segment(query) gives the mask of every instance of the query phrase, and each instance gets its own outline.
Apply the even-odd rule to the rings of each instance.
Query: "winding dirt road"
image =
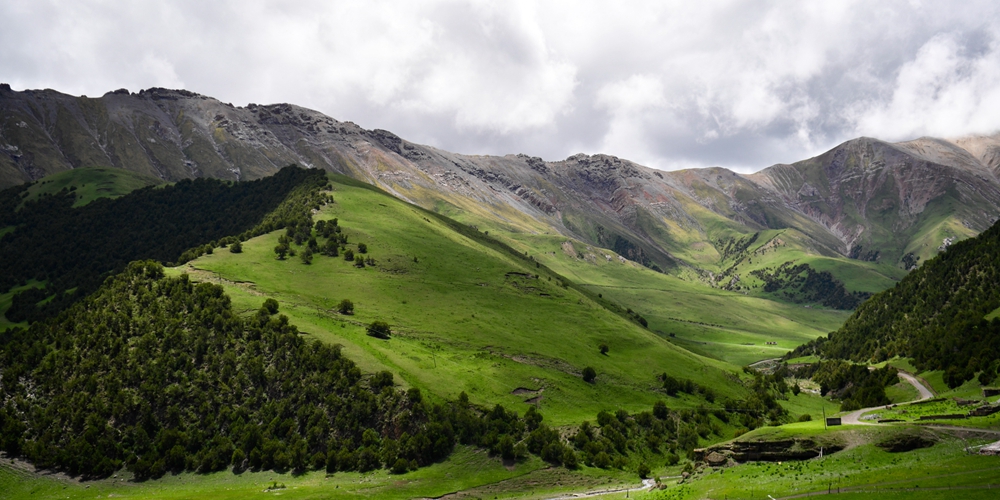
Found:
[[[654,479],[643,479],[640,486],[625,488],[618,488],[593,491],[582,493],[570,493],[559,496],[547,498],[547,500],[571,500],[583,498],[588,498],[607,495],[612,493],[631,492],[637,492],[650,490],[656,484]]]
[[[926,400],[934,397],[933,393],[916,378],[911,374],[900,371],[898,376],[913,386],[919,393],[919,399],[899,404],[909,404]],[[860,417],[867,412],[884,408],[884,406],[877,406],[853,411],[842,417],[842,425],[878,425],[873,422],[860,420]]]

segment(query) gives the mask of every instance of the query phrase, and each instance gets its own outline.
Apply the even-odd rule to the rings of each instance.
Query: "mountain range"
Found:
[[[577,154],[556,162],[519,154],[500,156],[461,155],[409,142],[386,130],[368,130],[292,104],[234,106],[190,91],[153,88],[134,93],[121,89],[97,98],[71,96],[52,90],[14,91],[4,83],[0,93],[0,187],[8,187],[77,167],[104,166],[126,169],[172,182],[195,176],[244,181],[266,176],[291,163],[340,173],[371,183],[405,200],[471,224],[510,233],[555,234],[613,251],[653,269],[733,290],[803,302],[824,300],[800,285],[810,277],[827,272],[842,294],[878,292],[953,242],[985,231],[1000,214],[1000,134],[950,140],[923,138],[895,144],[865,137],[851,140],[812,158],[743,175],[721,167],[666,172],[608,155]],[[779,258],[760,258],[769,250],[776,250]],[[853,307],[857,300],[828,302]]]

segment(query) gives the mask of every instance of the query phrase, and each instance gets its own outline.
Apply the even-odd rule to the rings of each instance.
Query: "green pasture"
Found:
[[[344,472],[329,475],[324,472],[310,472],[299,475],[269,471],[234,473],[228,470],[209,474],[184,473],[146,482],[135,482],[124,476],[92,481],[80,481],[35,473],[20,464],[0,463],[0,490],[3,498],[60,499],[129,498],[188,499],[206,498],[217,499],[238,499],[258,497],[301,498],[370,498],[389,499],[434,498],[458,491],[468,492],[476,496],[530,497],[573,491],[631,486],[638,486],[638,479],[629,474],[586,467],[572,472],[562,468],[551,468],[535,456],[525,462],[505,464],[483,451],[468,447],[459,447],[446,461],[400,475],[391,475],[385,469],[366,473]]]
[[[885,390],[886,395],[891,402],[898,403],[913,401],[919,399],[919,392],[909,383],[902,380],[896,384],[886,387]]]
[[[771,438],[802,436],[816,438],[827,436],[848,446],[845,450],[810,460],[781,462],[752,462],[729,468],[707,468],[682,484],[670,480],[664,490],[650,492],[637,498],[670,499],[728,498],[733,499],[767,499],[769,495],[775,499],[811,493],[841,492],[832,498],[921,498],[913,495],[927,489],[935,492],[922,498],[949,498],[955,495],[972,498],[994,498],[997,492],[988,490],[989,486],[1000,484],[1000,457],[983,456],[966,453],[965,447],[990,442],[985,438],[956,439],[942,433],[938,438],[942,440],[931,447],[904,452],[890,453],[872,444],[901,432],[909,432],[905,428],[885,427],[855,427],[837,431],[822,431],[822,423],[811,423],[791,424],[782,431],[773,431]]]
[[[518,233],[503,233],[503,237],[515,247],[526,252],[540,262],[588,290],[636,311],[649,321],[649,329],[676,344],[696,353],[742,366],[765,359],[779,357],[799,345],[838,328],[849,316],[849,312],[798,305],[710,287],[703,283],[656,272],[630,261],[623,261],[611,251],[587,245],[561,236]]]
[[[702,402],[686,396],[675,401],[658,391],[657,375],[664,372],[715,388],[722,395],[740,395],[726,374],[736,372],[736,366],[690,353],[604,307],[594,299],[560,283],[560,276],[526,259],[516,257],[483,239],[461,234],[432,214],[366,187],[338,184],[334,193],[337,203],[316,214],[316,219],[338,218],[348,237],[348,248],[355,250],[363,242],[378,265],[358,268],[343,259],[316,255],[310,266],[293,257],[278,261],[273,250],[281,233],[275,232],[245,242],[240,255],[221,248],[171,272],[190,272],[195,279],[221,282],[239,310],[255,311],[267,296],[279,300],[282,312],[305,333],[322,341],[337,344],[367,372],[390,370],[400,384],[417,387],[438,398],[453,399],[464,390],[473,402],[488,405],[500,403],[521,412],[534,403],[555,426],[590,420],[601,410],[647,411],[656,400],[667,399],[670,407],[694,407]],[[393,326],[393,337],[386,341],[366,336],[364,326],[378,319]],[[340,315],[334,308],[344,298],[355,303],[355,315]],[[598,373],[595,385],[583,381],[580,372],[591,365]],[[601,343],[611,347],[607,356],[598,351]]]
[[[779,400],[779,404],[787,410],[792,418],[796,419],[803,415],[810,415],[812,421],[821,424],[824,415],[833,415],[839,411],[840,404],[818,395],[803,391],[796,395],[787,395],[787,400]],[[801,426],[808,423],[796,424]]]
[[[75,192],[77,199],[73,206],[80,206],[85,205],[99,198],[122,196],[134,190],[149,186],[164,184],[163,180],[152,176],[117,168],[105,167],[84,167],[56,173],[45,177],[28,188],[25,201],[35,199],[44,194],[54,194],[65,188],[77,187]]]

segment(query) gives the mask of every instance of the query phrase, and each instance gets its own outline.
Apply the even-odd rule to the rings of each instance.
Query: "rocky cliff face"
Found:
[[[1000,135],[945,141],[927,138],[896,145],[868,138],[855,139],[815,158],[788,165],[776,165],[752,175],[740,175],[722,168],[661,172],[612,156],[579,154],[554,163],[523,155],[465,156],[411,143],[387,131],[364,129],[291,104],[234,106],[185,90],[149,89],[134,93],[121,89],[98,98],[74,97],[51,90],[16,92],[4,84],[0,89],[0,188],[26,182],[55,172],[83,166],[111,166],[149,174],[169,181],[202,176],[236,180],[259,178],[292,163],[345,174],[379,186],[419,205],[489,218],[515,230],[542,231],[550,229],[607,248],[662,271],[679,266],[712,267],[712,259],[722,262],[722,240],[769,229],[793,228],[813,253],[898,264],[909,253],[911,261],[934,254],[941,234],[966,237],[984,230],[1000,214]]]
[[[817,157],[790,165],[776,165],[747,177],[777,195],[783,203],[820,224],[842,243],[841,252],[853,258],[875,260],[885,257],[898,259],[905,253],[912,237],[941,218],[957,220],[962,237],[977,234],[992,225],[1000,212],[1000,184],[993,168],[968,151],[950,142],[928,138],[897,144],[892,144],[869,138],[859,138],[845,143]]]

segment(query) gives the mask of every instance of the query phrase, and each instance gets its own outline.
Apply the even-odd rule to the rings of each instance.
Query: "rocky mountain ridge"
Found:
[[[235,180],[259,179],[291,163],[342,173],[376,185],[416,204],[476,220],[490,220],[510,231],[555,232],[612,250],[660,271],[683,268],[720,272],[729,265],[723,242],[774,229],[790,229],[805,252],[828,258],[878,262],[903,268],[934,255],[944,238],[963,239],[987,229],[1000,212],[1000,135],[964,138],[952,141],[929,138],[894,144],[868,138],[853,139],[819,156],[791,164],[776,165],[746,176],[723,168],[659,171],[611,156],[578,154],[557,162],[523,155],[489,156],[462,155],[412,143],[384,130],[368,130],[292,104],[234,106],[189,91],[154,88],[134,93],[121,89],[98,98],[76,97],[49,90],[16,92],[4,84],[0,91],[0,186],[11,186],[63,170],[84,166],[112,166],[157,176],[168,181],[204,176]]]

